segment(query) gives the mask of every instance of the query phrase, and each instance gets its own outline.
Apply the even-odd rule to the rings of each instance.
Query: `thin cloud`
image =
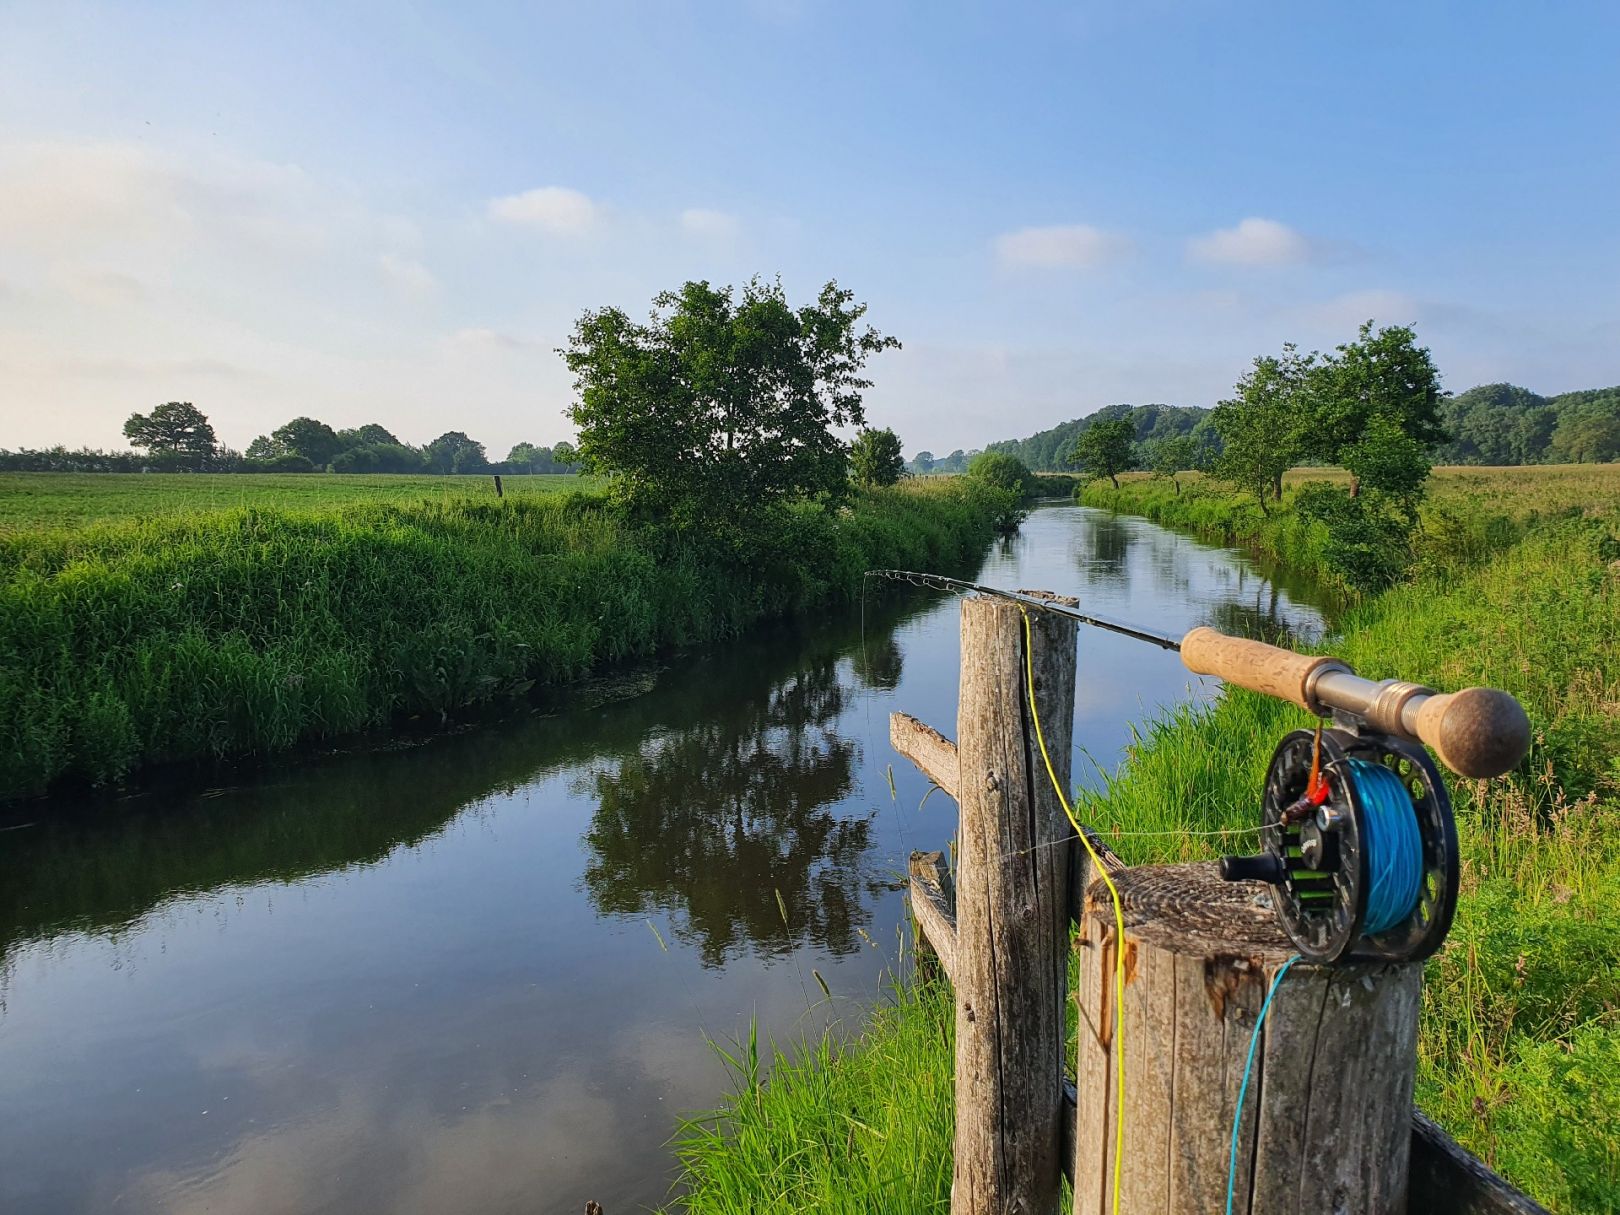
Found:
[[[438,285],[437,279],[429,269],[417,260],[392,253],[383,253],[379,259],[379,265],[385,279],[404,294],[415,296],[423,296],[431,293]]]
[[[558,235],[578,235],[590,230],[598,222],[598,208],[588,196],[577,190],[559,186],[545,186],[491,200],[487,209],[491,218],[507,223],[534,227]]]
[[[1315,259],[1315,248],[1301,233],[1278,221],[1259,217],[1248,217],[1233,227],[1191,238],[1188,242],[1188,254],[1191,259],[1208,263],[1253,266],[1277,266],[1303,263]]]
[[[134,276],[116,271],[90,269],[68,265],[58,265],[52,269],[51,280],[63,291],[77,301],[99,307],[130,307],[143,303],[147,293],[141,281]]]
[[[993,243],[998,261],[1005,267],[1091,269],[1119,260],[1131,252],[1131,243],[1124,236],[1084,224],[1024,228],[997,236]]]
[[[713,209],[689,208],[680,213],[681,228],[690,235],[713,239],[729,239],[737,235],[740,225],[737,217],[729,213]]]
[[[465,353],[481,353],[495,351],[519,351],[533,348],[537,343],[486,327],[466,327],[457,330],[444,339],[446,346],[453,351]]]

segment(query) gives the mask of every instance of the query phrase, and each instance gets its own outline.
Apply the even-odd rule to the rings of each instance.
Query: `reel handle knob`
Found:
[[[1520,703],[1505,691],[1475,686],[1453,693],[1426,696],[1416,707],[1413,733],[1432,749],[1444,765],[1460,775],[1472,778],[1496,777],[1514,769],[1527,754],[1531,739],[1530,723]]]
[[[1254,856],[1227,856],[1220,859],[1219,868],[1221,878],[1226,881],[1260,881],[1275,885],[1282,882],[1284,875],[1283,866],[1278,857],[1269,853],[1262,853]]]

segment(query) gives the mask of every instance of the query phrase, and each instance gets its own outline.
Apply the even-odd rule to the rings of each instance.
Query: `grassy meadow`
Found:
[[[1534,750],[1518,772],[1499,782],[1451,781],[1463,856],[1461,899],[1452,936],[1426,969],[1416,1096],[1418,1104],[1482,1159],[1554,1211],[1591,1214],[1620,1208],[1620,906],[1620,468],[1440,469],[1425,513],[1424,564],[1415,580],[1353,606],[1325,647],[1373,679],[1399,675],[1446,690],[1477,683],[1505,688],[1522,699],[1535,726]],[[939,1106],[949,1101],[950,1018],[935,1007],[940,993],[904,990],[859,1040],[839,1054],[822,1047],[794,1061],[764,1087],[749,1077],[725,1109],[683,1145],[689,1212],[806,1210],[816,1195],[837,1194],[825,1210],[939,1211],[949,1186],[951,1129]],[[1206,710],[1184,709],[1147,725],[1104,791],[1084,798],[1082,814],[1133,864],[1207,858],[1215,851],[1188,830],[1252,826],[1254,800],[1276,741],[1306,715],[1276,701],[1234,688]],[[1143,477],[1113,489],[1093,483],[1084,498],[1227,538],[1253,540],[1297,563],[1309,564],[1312,538],[1283,510],[1263,519],[1253,505],[1208,483],[1182,489]],[[892,1141],[907,1155],[916,1192],[888,1196],[871,1162],[885,1160]],[[916,1094],[918,1068],[942,1079],[924,1103]],[[1322,473],[1303,469],[1289,483]]]
[[[0,535],[240,508],[322,509],[371,502],[438,502],[495,497],[493,479],[490,475],[456,476],[201,473],[46,473],[0,473]],[[599,479],[572,475],[503,476],[503,493],[511,497],[591,489]]]
[[[746,560],[658,528],[635,528],[599,494],[528,488],[497,500],[485,477],[458,493],[436,478],[298,476],[269,479],[256,499],[224,509],[161,509],[164,481],[94,475],[102,521],[0,533],[0,799],[38,794],[61,782],[110,784],[147,765],[266,754],[387,724],[400,716],[439,717],[546,682],[567,681],[600,664],[730,635],[756,621],[857,595],[866,568],[914,563],[945,569],[981,552],[993,534],[993,512],[980,488],[966,478],[866,492],[835,515],[804,506],[776,516],[759,552]],[[250,477],[181,477],[178,493],[229,494]],[[285,494],[326,493],[324,501],[283,506]]]

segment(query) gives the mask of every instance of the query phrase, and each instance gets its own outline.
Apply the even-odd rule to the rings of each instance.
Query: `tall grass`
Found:
[[[756,1037],[722,1050],[733,1078],[734,1095],[720,1110],[688,1120],[676,1137],[685,1193],[677,1205],[692,1215],[798,1215],[802,1212],[906,1215],[948,1212],[952,1174],[951,1147],[954,1125],[953,1078],[949,1064],[955,1011],[950,991],[942,982],[898,984],[892,1002],[877,1007],[859,1044],[849,1054],[840,1051],[829,1034],[790,1053],[770,1046],[764,1060]]]
[[[1442,550],[1444,569],[1358,605],[1325,647],[1371,677],[1399,676],[1446,688],[1486,683],[1519,696],[1535,725],[1534,749],[1522,770],[1498,782],[1452,781],[1464,869],[1458,913],[1449,943],[1426,967],[1416,1091],[1417,1103],[1476,1154],[1549,1207],[1562,1212],[1620,1211],[1620,902],[1620,507],[1613,492],[1575,504],[1561,484],[1548,489],[1541,468],[1494,480],[1485,503],[1458,503],[1461,535],[1477,538],[1492,518],[1508,518],[1526,537],[1475,565],[1466,546]],[[1182,708],[1146,726],[1104,788],[1082,796],[1082,813],[1133,864],[1205,859],[1252,842],[1190,834],[1219,828],[1252,829],[1265,767],[1281,734],[1309,721],[1300,710],[1231,688],[1207,709]],[[930,1042],[926,1057],[905,1056],[908,1066],[930,1071],[944,1083],[951,1074],[949,1039],[920,1036],[904,1000],[828,1065],[834,1074],[824,1091],[799,1076],[776,1098],[796,1108],[752,1123],[748,1160],[793,1156],[800,1143],[772,1130],[811,1116],[810,1107],[872,1081],[888,1084],[897,1042]],[[689,1147],[682,1157],[695,1180],[728,1173],[735,1148],[716,1136]],[[842,1210],[884,1209],[862,1171],[841,1175]],[[939,1153],[910,1163],[925,1196],[949,1158],[948,1134],[921,1141]],[[753,1209],[774,1209],[776,1178],[756,1164],[746,1172]],[[898,1101],[861,1115],[882,1125],[914,1114]],[[1169,486],[1127,482],[1126,492],[1174,497]],[[1220,497],[1209,492],[1193,510],[1218,516]],[[750,1210],[741,1200],[693,1210]]]
[[[414,502],[496,497],[493,477],[482,475],[161,473],[0,473],[0,535],[254,506],[318,510],[363,502]],[[504,494],[514,496],[588,490],[603,484],[602,479],[569,474],[504,475]]]
[[[442,715],[544,681],[570,680],[598,664],[735,633],[752,622],[858,594],[861,572],[872,565],[950,565],[983,548],[991,536],[990,511],[964,479],[871,492],[835,516],[807,507],[779,516],[763,556],[741,563],[662,532],[632,529],[601,498],[579,493],[358,504],[308,512],[255,507],[0,537],[0,798],[37,793],[64,779],[110,783],[147,764],[268,753],[386,723],[399,714]]]

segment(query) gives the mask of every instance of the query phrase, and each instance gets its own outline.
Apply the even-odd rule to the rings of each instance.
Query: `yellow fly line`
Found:
[[[1025,634],[1026,686],[1031,717],[1044,765],[1062,808],[1090,857],[1096,872],[1100,873],[1110,893],[1116,925],[1115,960],[1115,1031],[1113,1037],[1116,1077],[1115,1145],[1112,1175],[1112,1214],[1119,1215],[1123,1145],[1125,1081],[1123,1039],[1123,1018],[1125,975],[1125,942],[1122,899],[1107,869],[1082,826],[1055,771],[1045,743],[1036,705],[1034,672],[1032,627],[1028,610],[1020,604]]]

